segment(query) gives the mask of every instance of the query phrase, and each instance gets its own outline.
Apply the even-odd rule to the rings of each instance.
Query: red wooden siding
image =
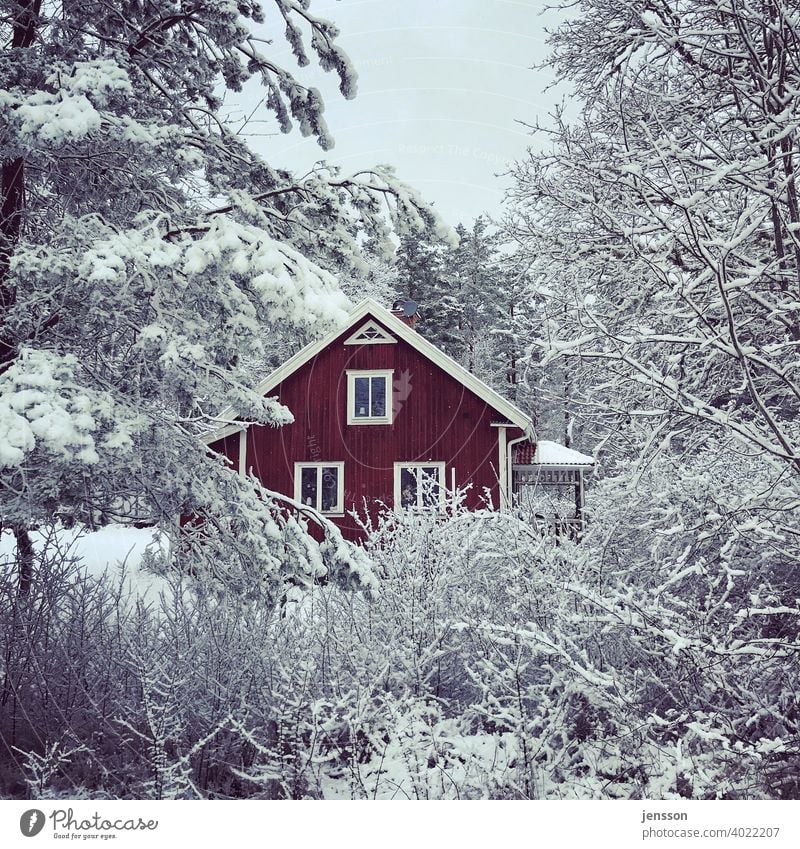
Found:
[[[253,471],[267,488],[294,495],[294,462],[344,461],[345,512],[355,507],[363,512],[364,498],[374,512],[378,501],[394,507],[394,462],[440,461],[445,463],[445,485],[450,489],[453,471],[458,488],[471,484],[466,506],[475,509],[485,504],[488,498],[496,508],[499,502],[498,467],[498,428],[490,425],[501,417],[488,404],[401,339],[396,344],[346,345],[342,343],[361,326],[350,327],[268,394],[275,395],[293,412],[295,423],[279,428],[253,426],[248,430],[246,468]],[[392,425],[347,425],[347,370],[392,369],[394,373],[393,402],[394,413]],[[349,539],[360,537],[353,519],[346,515],[334,520]],[[225,440],[223,450],[238,466],[238,434]],[[509,430],[511,436],[520,435],[517,428]]]
[[[217,452],[223,454],[230,462],[231,468],[237,471],[241,471],[239,468],[239,453],[240,435],[238,432],[227,436],[217,442],[213,443],[211,447]]]

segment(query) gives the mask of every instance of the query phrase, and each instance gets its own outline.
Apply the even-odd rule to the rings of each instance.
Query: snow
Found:
[[[117,92],[132,94],[133,89],[127,72],[112,59],[95,59],[97,60],[75,62],[71,68],[61,66],[46,79],[47,84],[75,95],[86,95],[99,106],[107,105],[110,93]]]
[[[0,467],[16,466],[22,463],[24,457],[35,448],[35,440],[32,431],[27,420],[13,411],[10,407],[0,399]]]
[[[512,733],[466,735],[459,730],[458,723],[451,719],[442,719],[434,708],[426,710],[418,705],[397,708],[386,742],[366,762],[355,765],[355,777],[350,770],[324,770],[318,779],[323,798],[327,800],[367,799],[385,800],[486,798],[490,777],[511,776],[520,753],[519,741]]]
[[[73,373],[78,361],[72,356],[59,357],[44,351],[23,350],[15,362],[0,378],[0,466],[19,466],[38,444],[68,460],[74,459],[91,464],[98,461],[93,435],[97,425],[90,411],[92,402],[73,385]]]
[[[229,276],[231,272],[245,276],[253,298],[269,310],[274,322],[290,323],[302,328],[326,330],[344,323],[349,313],[349,303],[333,275],[318,266],[289,245],[275,240],[264,230],[254,226],[242,224],[222,214],[213,217],[206,232],[199,238],[187,237],[180,243],[165,244],[162,233],[151,227],[128,230],[96,243],[84,255],[78,272],[90,282],[125,285],[130,278],[133,265],[143,266],[148,262],[157,267],[180,267],[191,285],[201,285],[205,278],[211,279],[221,295],[240,296],[231,306],[231,313],[239,313],[248,303],[240,301],[243,287]]]
[[[12,119],[26,144],[37,142],[52,143],[57,145],[82,139],[99,128],[111,119],[97,110],[108,106],[112,94],[130,95],[133,90],[127,72],[112,59],[77,62],[70,66],[63,63],[57,64],[45,84],[56,91],[40,90],[25,93],[17,89],[0,92],[0,105]]]
[[[46,541],[48,550],[65,554],[78,565],[79,575],[99,581],[106,575],[113,586],[117,586],[123,580],[123,594],[147,603],[157,603],[163,594],[170,598],[172,591],[169,583],[164,577],[142,569],[141,563],[146,551],[165,554],[167,550],[167,541],[151,528],[137,528],[111,525],[90,533],[83,528],[58,528],[49,533],[44,530],[30,532],[35,552],[41,553]],[[13,561],[16,549],[15,539],[11,532],[5,532],[0,537],[0,567],[6,569]]]
[[[533,459],[534,464],[542,465],[563,466],[567,465],[578,466],[594,466],[593,458],[553,441],[538,440]]]
[[[101,117],[85,95],[64,96],[51,94],[47,92],[38,92],[21,101],[7,95],[0,102],[5,106],[16,105],[15,118],[20,121],[20,135],[36,138],[40,141],[60,143],[83,138],[101,125]]]

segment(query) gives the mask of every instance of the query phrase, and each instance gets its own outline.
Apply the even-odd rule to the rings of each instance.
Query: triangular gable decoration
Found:
[[[344,345],[379,344],[389,344],[396,343],[397,340],[374,321],[370,320],[364,324],[352,335],[345,341]]]

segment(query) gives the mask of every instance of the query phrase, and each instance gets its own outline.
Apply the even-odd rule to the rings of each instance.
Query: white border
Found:
[[[406,846],[509,846],[519,843],[519,835],[530,830],[534,812],[538,843],[547,846],[578,846],[596,849],[620,849],[637,846],[679,846],[689,849],[756,845],[756,841],[723,837],[730,828],[754,825],[772,829],[775,837],[757,844],[777,849],[796,847],[800,815],[800,806],[796,800],[727,799],[594,799],[538,800],[515,804],[502,800],[461,800],[456,803],[406,805],[382,801],[378,799],[338,801],[314,809],[319,802],[302,802],[306,809],[264,800],[108,800],[104,799],[0,800],[0,814],[3,820],[3,845],[9,849],[24,849],[48,845],[55,835],[66,839],[81,832],[65,830],[63,817],[69,807],[75,820],[135,820],[154,823],[149,831],[119,832],[116,844],[161,849],[175,849],[178,834],[183,845],[253,846],[267,821],[273,834],[289,834],[297,831],[298,813],[303,817],[304,844],[336,849],[373,849],[377,831],[402,834]],[[39,843],[19,832],[20,817],[35,805],[48,817]],[[718,830],[718,838],[682,836],[677,832]],[[102,832],[92,828],[83,835],[100,838]],[[53,821],[56,810],[63,816],[57,830]],[[352,828],[356,817],[360,828]]]
[[[294,499],[302,505],[301,469],[308,468],[320,469],[334,467],[338,469],[337,486],[337,502],[335,511],[323,511],[315,505],[311,505],[313,509],[322,515],[329,517],[344,517],[344,461],[328,461],[312,462],[294,462]],[[321,471],[317,476],[317,487],[318,499],[321,508],[321,492],[320,481]]]
[[[393,399],[393,381],[394,371],[390,369],[368,370],[346,370],[347,378],[347,415],[346,419],[348,425],[392,425]],[[355,379],[359,377],[384,377],[386,385],[385,403],[386,415],[379,417],[355,417],[355,396],[354,391]]]
[[[425,507],[403,508],[401,505],[401,478],[400,471],[404,468],[425,468],[436,467],[439,472],[439,501],[440,507],[444,505],[446,484],[445,471],[445,461],[398,461],[394,463],[394,505],[396,512],[405,509],[431,509]]]

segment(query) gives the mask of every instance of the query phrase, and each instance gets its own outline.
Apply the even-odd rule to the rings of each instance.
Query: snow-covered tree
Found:
[[[351,274],[342,276],[340,280],[341,288],[350,299],[356,303],[367,296],[389,309],[403,289],[398,278],[398,271],[393,252],[386,253],[385,248],[372,239],[364,243],[362,251],[365,264],[363,269],[356,269]]]
[[[446,246],[442,240],[434,238],[422,238],[412,235],[406,235],[400,239],[394,258],[401,293],[425,307],[441,287],[440,278],[443,252]]]
[[[486,216],[478,216],[469,228],[462,224],[455,228],[459,239],[458,245],[449,247],[443,258],[442,285],[434,316],[443,347],[463,365],[478,374],[501,393],[513,399],[516,395],[521,347],[520,333],[524,331],[525,299],[526,289],[521,284],[526,281],[525,262],[521,262],[508,250],[497,227]]]
[[[209,456],[196,434],[213,426],[215,413],[230,404],[246,419],[280,425],[291,413],[249,391],[254,378],[245,367],[294,336],[310,338],[343,319],[347,303],[332,274],[357,265],[358,243],[365,238],[386,243],[391,220],[400,233],[436,224],[432,213],[384,167],[349,176],[322,165],[300,179],[273,167],[249,149],[222,119],[221,98],[255,76],[264,87],[264,105],[287,132],[292,126],[330,146],[319,94],[272,59],[258,30],[265,18],[258,3],[230,3],[226,0],[62,3],[18,0],[5,4],[0,30],[4,46],[0,64],[2,211],[0,218],[0,470],[3,524],[17,534],[24,594],[32,569],[26,529],[66,509],[94,524],[128,516],[172,525],[180,513],[202,514],[204,533],[181,535],[184,544],[197,543],[192,567],[254,571],[269,585],[296,572],[308,578],[327,569],[297,526],[262,493]],[[336,26],[313,15],[306,2],[275,1],[298,66],[305,66],[314,54],[324,69],[337,73],[343,96],[354,96],[356,76],[336,41]],[[202,545],[215,540],[216,554],[203,558]],[[346,550],[338,541],[332,548],[340,559]]]
[[[797,764],[797,712],[780,673],[779,664],[797,668],[800,460],[797,304],[800,250],[796,176],[800,80],[798,20],[793,2],[584,0],[553,38],[555,65],[583,103],[576,119],[558,115],[551,129],[552,149],[517,163],[508,227],[531,262],[531,296],[540,308],[538,339],[528,355],[557,414],[599,451],[601,471],[610,478],[590,495],[591,522],[583,543],[597,558],[598,582],[641,598],[646,619],[666,609],[685,622],[677,631],[664,623],[657,641],[663,646],[674,634],[715,635],[743,681],[753,681],[759,665],[775,665],[754,709],[753,688],[734,705],[719,687],[709,696],[701,734],[747,748],[751,741],[748,713],[772,716],[780,732],[782,765]]]
[[[469,229],[460,223],[456,228],[458,244],[449,248],[443,257],[440,288],[431,310],[431,322],[441,347],[474,372],[478,366],[479,350],[486,337],[485,330],[496,316],[492,315],[493,299],[499,285],[496,258],[497,240],[487,233],[488,222],[480,215]]]
[[[659,441],[669,434],[723,432],[785,473],[798,473],[796,417],[798,389],[792,365],[799,336],[795,298],[798,276],[798,235],[794,159],[796,155],[796,21],[786,4],[665,3],[654,12],[649,3],[582,3],[584,12],[555,36],[555,62],[586,102],[580,122],[559,124],[553,155],[531,157],[517,166],[511,228],[535,259],[536,285],[547,301],[547,322],[540,336],[549,358],[568,357],[579,389],[574,398],[608,417],[606,434],[618,427],[625,434],[632,413]]]
[[[527,294],[526,258],[519,259],[506,249],[501,235],[486,216],[479,216],[471,225],[457,224],[454,241],[409,237],[402,238],[396,254],[397,283],[399,292],[408,295],[421,304],[422,319],[417,326],[417,331],[511,400],[516,399],[521,367],[522,339],[528,332],[525,301]]]

